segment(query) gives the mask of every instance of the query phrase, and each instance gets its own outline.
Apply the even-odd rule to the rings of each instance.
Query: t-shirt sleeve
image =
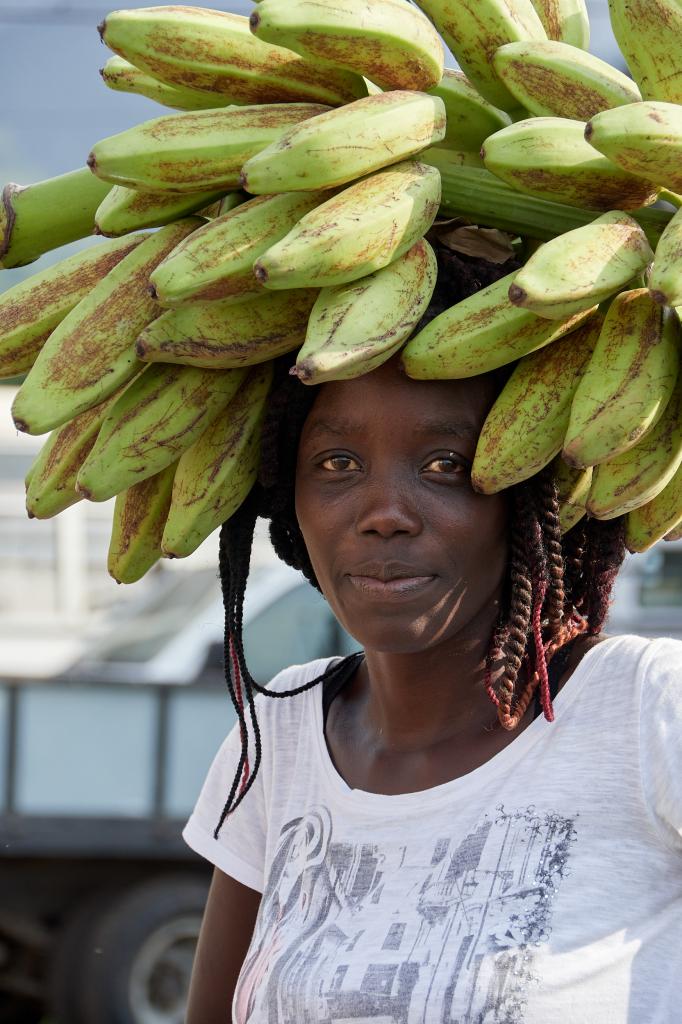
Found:
[[[682,641],[662,639],[652,642],[645,657],[643,666],[645,673],[641,690],[640,741],[640,760],[643,790],[654,828],[668,846],[682,854]]]
[[[266,812],[262,769],[258,774],[253,784],[236,810],[225,819],[216,839],[214,834],[231,789],[241,753],[240,724],[236,723],[221,746],[209,770],[194,809],[182,833],[185,842],[198,854],[244,885],[259,892],[263,892],[266,840]],[[249,743],[250,764],[253,768],[254,753]]]

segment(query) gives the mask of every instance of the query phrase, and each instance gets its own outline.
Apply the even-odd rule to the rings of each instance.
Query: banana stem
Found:
[[[27,186],[22,186],[11,183],[4,187],[0,209],[0,268],[13,268],[31,263],[44,253],[91,234],[94,228],[94,216],[98,207],[111,188],[111,184],[97,179],[86,166],[81,169]]]
[[[460,216],[471,222],[479,223],[515,234],[545,241],[591,222],[601,215],[601,211],[587,210],[529,196],[515,190],[485,169],[459,165],[444,148],[431,147],[418,155],[420,160],[440,170],[442,185],[441,212],[449,216]],[[642,227],[654,249],[673,212],[647,208],[628,212]]]
[[[670,191],[666,189],[662,189],[659,194],[659,198],[668,202],[677,209],[682,208],[682,195]]]

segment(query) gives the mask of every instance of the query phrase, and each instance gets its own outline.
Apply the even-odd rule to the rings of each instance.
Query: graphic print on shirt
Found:
[[[380,844],[334,841],[332,815],[323,805],[283,826],[262,899],[254,934],[235,992],[235,1024],[335,1024],[342,1021],[373,1021],[392,1024],[523,1024],[529,988],[539,980],[534,972],[536,950],[551,934],[552,901],[568,871],[572,845],[578,840],[574,820],[533,806],[509,811],[501,804],[493,817],[485,815],[459,843],[446,835],[426,847],[416,833],[408,843]]]

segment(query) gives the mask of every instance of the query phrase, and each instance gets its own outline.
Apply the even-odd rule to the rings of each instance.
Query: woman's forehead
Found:
[[[369,373],[351,380],[328,382],[321,385],[306,422],[306,434],[323,428],[332,433],[352,432],[377,419],[390,420],[401,426],[408,422],[417,430],[477,436],[498,391],[494,376],[490,374],[459,380],[414,380],[406,376],[395,358]]]

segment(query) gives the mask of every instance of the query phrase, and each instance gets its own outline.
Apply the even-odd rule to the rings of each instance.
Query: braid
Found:
[[[613,585],[626,554],[625,539],[625,517],[622,516],[611,520],[599,522],[595,520],[590,521],[585,557],[586,568],[591,578],[591,585],[585,599],[585,614],[589,624],[588,631],[590,635],[597,635],[602,629],[608,613]]]
[[[568,531],[561,541],[565,560],[565,583],[567,598],[577,611],[581,611],[583,600],[581,591],[584,569],[584,557],[587,534],[587,518],[583,517],[579,522]]]
[[[564,620],[566,598],[564,583],[564,564],[559,513],[560,509],[557,489],[552,470],[549,466],[540,475],[540,484],[544,514],[541,523],[547,555],[547,564],[549,572],[549,579],[547,601],[547,613],[551,632],[558,637]]]

